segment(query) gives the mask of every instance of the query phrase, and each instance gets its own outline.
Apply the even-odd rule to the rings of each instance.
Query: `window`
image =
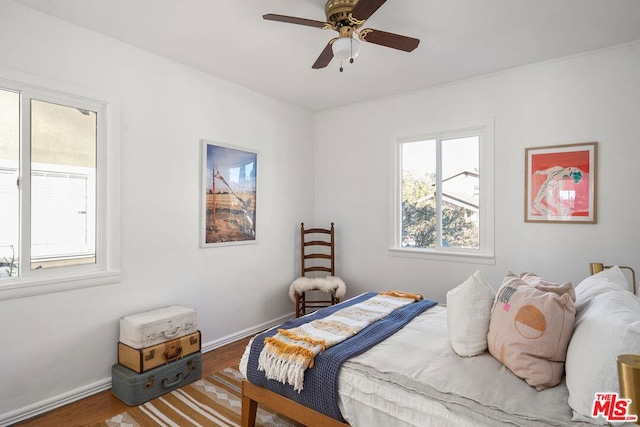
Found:
[[[117,127],[117,103],[112,100],[101,100],[76,91],[55,83],[34,85],[26,75],[24,83],[2,79],[0,72],[0,299],[5,299],[109,283],[119,281],[118,213],[119,207],[119,146]],[[113,117],[113,123],[107,123],[107,117]]]
[[[493,125],[483,124],[441,132],[434,132],[398,139],[395,143],[396,152],[394,169],[396,183],[393,196],[394,215],[392,250],[397,253],[411,254],[460,256],[493,259]]]

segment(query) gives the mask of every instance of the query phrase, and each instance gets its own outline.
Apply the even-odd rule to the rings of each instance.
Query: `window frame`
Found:
[[[393,256],[428,259],[444,261],[467,262],[495,265],[494,208],[494,123],[493,119],[436,127],[411,134],[395,136],[391,144],[392,174],[390,197],[390,237],[389,254]],[[472,249],[449,247],[425,248],[410,248],[401,246],[402,234],[402,144],[426,140],[450,140],[470,136],[479,136],[479,160],[480,178],[479,182],[480,196],[480,228],[479,233],[480,245],[479,249]],[[437,170],[437,180],[442,181],[441,172]]]
[[[12,70],[0,68],[0,89],[20,92],[20,157],[19,161],[20,249],[20,266],[29,266],[21,271],[19,277],[0,279],[0,301],[70,290],[117,283],[121,280],[120,263],[120,101],[118,97],[97,91]],[[77,108],[84,108],[97,112],[96,183],[96,232],[95,236],[96,264],[90,264],[58,267],[49,269],[31,270],[31,223],[30,205],[31,201],[30,110],[31,98]]]

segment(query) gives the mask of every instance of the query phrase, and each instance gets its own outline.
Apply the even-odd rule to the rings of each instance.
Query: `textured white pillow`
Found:
[[[640,354],[640,299],[628,291],[627,281],[621,271],[616,267],[585,279],[576,288],[576,321],[573,335],[568,347],[565,367],[566,383],[569,393],[568,402],[574,413],[573,420],[594,422],[605,424],[604,418],[600,417],[595,419],[591,417],[595,394],[602,392],[619,392],[616,356],[623,354]],[[624,280],[622,284],[620,277]]]
[[[599,273],[588,277],[583,280],[578,286],[584,285],[585,288],[590,287],[589,285],[593,283],[604,282],[602,281],[608,282],[614,284],[622,289],[631,291],[632,287],[630,286],[629,282],[622,271],[618,266],[613,266],[613,267],[606,269]],[[591,290],[590,293],[594,293],[594,290]]]
[[[452,347],[459,356],[468,357],[474,356],[484,353],[487,349],[487,336],[491,315],[491,310],[496,292],[482,275],[480,271],[477,271],[463,283],[447,293],[447,317],[449,334]]]

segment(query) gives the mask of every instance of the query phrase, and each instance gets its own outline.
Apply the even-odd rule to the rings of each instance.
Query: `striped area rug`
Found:
[[[124,427],[143,427],[152,426],[185,427],[199,426],[208,427],[239,427],[241,423],[241,386],[242,374],[235,368],[226,368],[221,372],[194,382],[188,385],[138,406],[132,408],[127,411],[101,423],[95,426]],[[263,427],[298,427],[302,425],[280,415],[272,413],[259,406],[256,421],[256,426]]]

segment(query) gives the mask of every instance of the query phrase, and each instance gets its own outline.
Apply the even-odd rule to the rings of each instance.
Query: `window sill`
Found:
[[[495,256],[492,254],[487,254],[453,251],[437,251],[429,249],[421,249],[413,248],[409,249],[405,248],[389,248],[389,256],[396,257],[433,260],[439,261],[490,265],[495,265]]]
[[[85,288],[94,287],[118,283],[121,281],[121,274],[119,270],[101,272],[59,276],[49,276],[45,278],[31,279],[5,279],[6,282],[0,280],[0,301],[34,296]]]

